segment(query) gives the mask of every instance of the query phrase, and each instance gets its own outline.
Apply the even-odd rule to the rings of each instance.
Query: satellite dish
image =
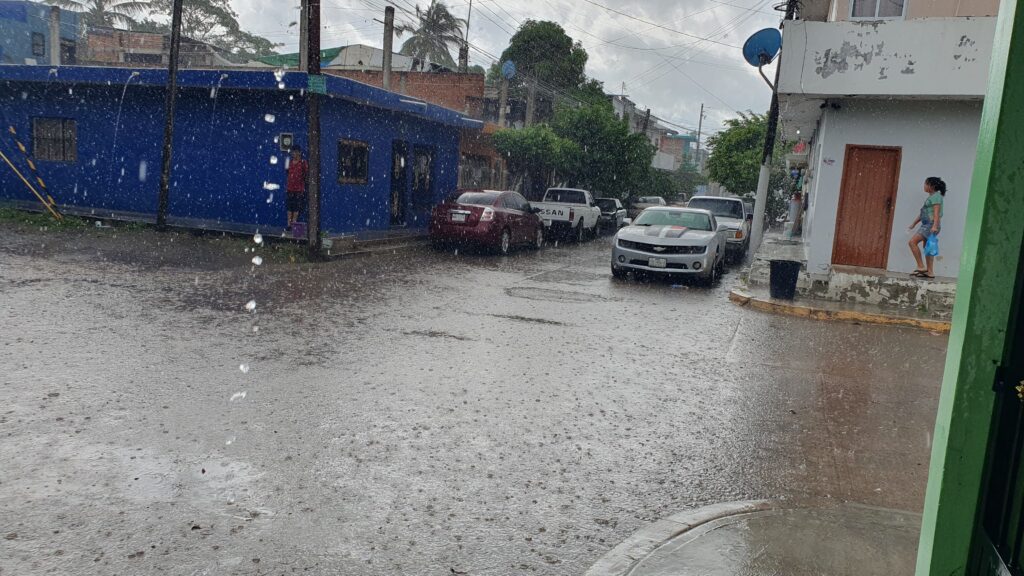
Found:
[[[504,78],[508,80],[512,79],[516,73],[516,67],[513,61],[509,60],[504,62],[501,67],[501,73]]]
[[[743,55],[746,61],[752,66],[759,67],[767,64],[774,60],[781,48],[782,42],[782,33],[776,28],[765,28],[751,35],[746,41],[742,49]]]

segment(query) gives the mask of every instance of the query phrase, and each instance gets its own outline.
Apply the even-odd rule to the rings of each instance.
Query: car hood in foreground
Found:
[[[677,245],[700,245],[705,244],[715,236],[714,232],[697,230],[673,225],[659,225],[657,226],[631,226],[621,229],[616,237],[621,239],[652,244]]]
[[[717,223],[721,225],[725,225],[733,229],[739,229],[743,227],[743,219],[724,217],[716,216]]]

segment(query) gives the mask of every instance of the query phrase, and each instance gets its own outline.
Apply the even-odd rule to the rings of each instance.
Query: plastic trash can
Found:
[[[776,299],[793,300],[795,296],[797,282],[802,265],[800,261],[782,260],[770,260],[770,267],[769,289],[771,297]]]
[[[306,238],[307,234],[307,230],[306,223],[297,221],[292,224],[292,230],[293,238],[300,239]]]

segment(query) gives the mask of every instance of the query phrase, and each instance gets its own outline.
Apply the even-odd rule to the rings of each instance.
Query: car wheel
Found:
[[[543,247],[544,237],[543,227],[537,227],[535,234],[535,239],[532,247],[535,250],[539,250]]]
[[[611,269],[611,273],[614,279],[618,280],[622,280],[626,279],[628,274],[627,270],[619,268],[612,266]]]
[[[582,221],[582,219],[576,227],[574,236],[577,243],[583,243],[585,240],[585,234],[586,232]]]
[[[511,250],[511,236],[508,229],[503,229],[499,241],[498,250],[501,255],[508,255]]]

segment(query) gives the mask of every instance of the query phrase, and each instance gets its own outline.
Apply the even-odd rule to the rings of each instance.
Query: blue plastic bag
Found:
[[[939,255],[939,250],[938,239],[937,235],[933,234],[928,236],[925,245],[924,252],[926,256],[935,257]]]

